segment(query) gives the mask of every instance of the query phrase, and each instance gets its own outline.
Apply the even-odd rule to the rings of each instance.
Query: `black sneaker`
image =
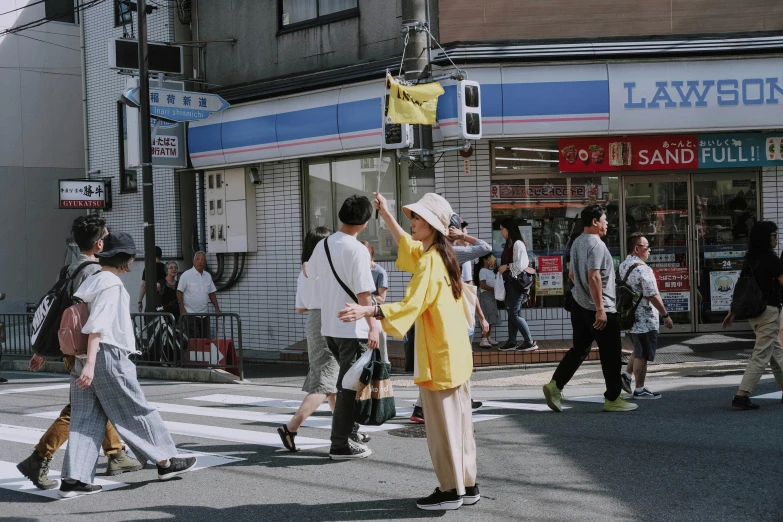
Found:
[[[350,439],[357,443],[362,444],[366,444],[371,440],[371,436],[361,432],[357,432],[356,434],[351,434]]]
[[[463,503],[463,498],[459,495],[457,493],[456,489],[445,492],[441,492],[439,488],[436,488],[433,494],[428,497],[422,498],[417,501],[417,508],[424,510],[436,511],[443,510],[455,510],[460,508]]]
[[[474,486],[470,487],[466,486],[466,493],[462,497],[463,505],[474,505],[479,502],[481,497],[479,492],[478,483]]]
[[[483,406],[483,402],[479,401],[471,400],[471,407],[473,411],[475,411],[479,409]]]
[[[73,498],[79,496],[88,495],[98,493],[102,490],[102,486],[83,483],[84,482],[77,481],[70,483],[62,479],[60,482],[59,496],[62,498]]]
[[[410,418],[411,421],[422,424],[425,423],[423,411],[422,407],[418,406],[414,406],[414,409],[412,414]]]
[[[518,351],[527,352],[538,350],[539,348],[536,342],[534,341],[524,341],[517,349]]]
[[[372,454],[372,450],[366,446],[359,444],[349,444],[347,447],[330,450],[329,456],[331,460],[352,460],[366,458]]]
[[[166,469],[158,465],[157,467],[159,480],[164,481],[185,473],[189,472],[196,466],[197,458],[195,457],[182,458],[178,457],[169,458],[169,465]]]
[[[1,377],[0,378],[0,384],[3,384],[8,382],[8,379]]]
[[[755,410],[759,409],[759,405],[752,403],[749,397],[745,396],[735,395],[732,401],[732,406],[739,409],[746,410]]]
[[[621,372],[621,386],[623,390],[627,393],[632,394],[633,392],[631,385],[632,380],[631,375],[626,372]]]
[[[504,344],[498,347],[497,349],[501,351],[512,351],[517,349],[517,343],[515,342],[509,341]]]

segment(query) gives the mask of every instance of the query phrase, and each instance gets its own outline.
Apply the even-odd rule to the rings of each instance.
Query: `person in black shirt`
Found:
[[[774,251],[778,244],[777,226],[771,221],[760,221],[753,226],[750,233],[749,246],[743,270],[751,269],[758,285],[765,293],[767,308],[760,316],[748,320],[756,336],[755,345],[738,390],[732,401],[732,406],[743,410],[758,409],[758,405],[751,402],[749,397],[759,382],[768,362],[771,366],[778,389],[783,390],[783,349],[780,338],[781,293],[783,282],[783,264]],[[734,320],[734,313],[730,310],[723,322],[724,329],[730,327]]]
[[[171,313],[178,322],[180,314],[180,311],[176,293],[177,291],[177,284],[178,266],[175,261],[171,261],[166,264],[166,276],[158,281],[159,294],[161,295],[160,303],[164,312]]]
[[[156,275],[155,279],[158,283],[158,293],[161,289],[160,280],[166,278],[166,266],[161,262],[162,254],[162,248],[155,246],[156,266]],[[141,314],[143,310],[143,300],[146,293],[146,268],[142,274],[142,278],[138,306],[138,310]]]

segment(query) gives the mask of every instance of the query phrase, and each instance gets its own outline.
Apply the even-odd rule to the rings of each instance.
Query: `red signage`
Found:
[[[595,184],[569,185],[571,186],[561,185],[545,184],[543,185],[492,185],[491,190],[491,199],[497,199],[555,201],[569,201],[574,200],[578,201],[595,200],[602,198],[602,191],[600,186]]]
[[[685,292],[690,291],[689,268],[685,267],[664,267],[653,269],[658,287],[659,293],[676,292]]]
[[[537,256],[537,269],[539,273],[563,273],[562,257],[560,256]]]
[[[626,170],[673,170],[698,168],[698,141],[696,135],[672,135],[666,136],[571,138],[559,139],[559,167],[561,172],[608,172]]]

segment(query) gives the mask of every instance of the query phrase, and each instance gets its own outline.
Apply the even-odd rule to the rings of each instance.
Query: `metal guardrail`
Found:
[[[182,314],[178,322],[171,313],[132,313],[131,318],[134,326],[137,348],[140,353],[130,357],[138,365],[184,367],[205,367],[226,370],[240,377],[244,378],[241,319],[237,313]],[[33,313],[14,314],[0,314],[0,347],[3,355],[31,357],[33,353],[30,342]],[[5,341],[1,338],[5,329]]]
[[[206,367],[226,370],[244,379],[241,319],[237,313],[217,313],[189,314],[180,315],[179,324],[179,330],[184,340],[186,357],[183,357],[182,366]]]
[[[31,341],[31,326],[33,314],[23,313],[15,314],[0,314],[0,323],[2,323],[5,334],[4,338],[1,342],[2,354],[22,356],[32,356]]]

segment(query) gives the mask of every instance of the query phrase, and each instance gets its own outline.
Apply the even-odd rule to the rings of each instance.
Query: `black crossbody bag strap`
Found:
[[[328,238],[324,240],[324,244],[325,252],[334,276],[342,288],[356,304],[359,304],[356,296],[350,289],[341,279],[338,275],[333,264],[328,244]]]

